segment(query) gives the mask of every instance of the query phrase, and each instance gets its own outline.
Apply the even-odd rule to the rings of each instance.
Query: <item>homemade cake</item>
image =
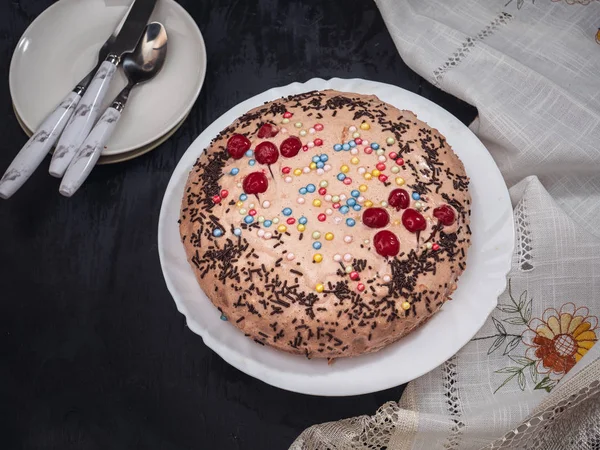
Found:
[[[456,288],[457,279],[464,270],[470,240],[470,208],[469,181],[462,164],[442,135],[408,111],[401,111],[374,96],[328,91],[307,92],[271,102],[248,112],[220,133],[197,161],[189,176],[182,203],[180,225],[183,246],[201,287],[221,313],[221,319],[228,321],[258,343],[309,357],[346,357],[378,350],[408,334],[438,311]]]

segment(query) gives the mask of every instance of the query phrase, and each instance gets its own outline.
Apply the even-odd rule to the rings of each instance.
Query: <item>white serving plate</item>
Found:
[[[505,183],[493,159],[478,138],[454,116],[431,101],[396,86],[359,79],[313,79],[305,83],[297,83],[269,90],[239,104],[220,117],[197,138],[185,153],[174,171],[163,200],[158,227],[158,244],[161,263],[167,286],[176,303],[178,310],[186,316],[189,328],[203,337],[204,342],[225,360],[242,371],[267,383],[291,391],[313,395],[338,396],[365,394],[393,387],[410,381],[435,368],[453,355],[475,335],[497,304],[497,298],[505,289],[514,243],[514,229],[511,203]],[[178,223],[181,201],[189,172],[195,161],[218,133],[245,112],[266,102],[286,95],[325,89],[375,95],[398,108],[412,110],[422,120],[442,133],[461,159],[471,180],[472,210],[472,246],[469,251],[466,270],[460,279],[452,301],[448,302],[422,327],[379,352],[352,358],[343,358],[330,365],[323,359],[308,359],[256,344],[230,323],[219,320],[220,314],[200,288],[188,263],[180,237]]]

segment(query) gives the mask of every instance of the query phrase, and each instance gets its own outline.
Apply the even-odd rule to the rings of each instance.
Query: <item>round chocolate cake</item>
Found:
[[[442,135],[408,111],[401,111],[374,96],[328,91],[309,92],[273,101],[249,111],[221,132],[192,167],[182,201],[180,229],[187,256],[202,289],[221,312],[221,316],[260,344],[311,357],[344,358],[378,350],[408,334],[438,311],[456,288],[457,279],[464,270],[470,239],[470,206],[469,181],[462,164]]]

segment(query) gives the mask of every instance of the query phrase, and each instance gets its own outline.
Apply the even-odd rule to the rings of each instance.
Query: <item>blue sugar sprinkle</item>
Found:
[[[242,193],[239,198],[241,201],[245,201],[247,199],[247,195],[244,193]]]
[[[244,222],[248,224],[249,224],[253,223],[254,219],[254,217],[250,215],[248,215],[244,218]]]
[[[353,206],[353,210],[356,211],[360,211],[362,209],[360,205],[358,204],[356,204]]]
[[[316,163],[316,167],[319,169],[322,169],[324,167],[324,163],[320,161]]]
[[[359,197],[360,196],[360,192],[358,190],[355,190],[351,191],[351,196],[355,198]]]
[[[254,150],[250,149],[249,150],[245,152],[245,156],[250,157],[254,156],[253,155],[253,151]]]
[[[322,154],[321,156],[320,154],[320,159],[323,163],[324,162],[328,161],[328,156],[326,154]]]
[[[233,232],[235,236],[239,236],[243,233],[242,232],[240,228],[235,228],[233,231]]]
[[[346,177],[347,176],[343,173],[339,173],[337,176],[337,178],[339,181],[343,181]]]
[[[302,195],[305,195],[307,193],[307,189],[304,187],[303,187],[299,189],[299,193]]]
[[[314,193],[316,189],[316,188],[314,184],[310,184],[306,186],[306,190],[310,193]]]
[[[290,208],[284,208],[282,211],[282,213],[286,216],[290,216],[292,213],[292,209]]]
[[[379,148],[379,144],[375,143],[373,143],[372,142],[371,147],[374,150],[378,150]]]
[[[263,226],[268,228],[269,227],[272,225],[272,221],[270,220],[266,220],[263,222]]]
[[[299,218],[298,222],[301,224],[305,225],[307,222],[307,218],[303,216]]]
[[[235,176],[236,175],[239,173],[239,169],[237,168],[232,168],[230,172],[230,174]]]
[[[338,152],[342,150],[343,146],[340,144],[335,144],[333,148],[336,152]]]
[[[314,249],[319,250],[322,246],[321,242],[317,241],[315,241],[312,245]]]
[[[346,151],[350,150],[350,145],[346,143],[345,145],[344,143],[342,147],[344,151]]]
[[[347,203],[348,206],[352,207],[356,204],[356,200],[353,198],[349,198],[351,199],[348,199],[346,203]]]
[[[356,221],[354,219],[350,218],[349,218],[347,219],[346,220],[346,224],[351,227],[353,227],[355,225]]]
[[[416,192],[413,192],[412,194],[412,198],[415,200],[420,200],[420,194]]]
[[[339,208],[340,213],[344,214],[348,213],[349,209],[349,207],[345,205]]]
[[[215,228],[212,233],[214,237],[221,237],[223,234],[223,230],[219,229],[220,228]]]
[[[248,162],[250,166],[254,166],[256,162],[254,159],[250,159],[252,160],[248,160],[250,161]]]

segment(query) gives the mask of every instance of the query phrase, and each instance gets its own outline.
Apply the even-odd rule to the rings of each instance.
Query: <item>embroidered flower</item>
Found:
[[[598,318],[590,316],[588,308],[584,307],[577,308],[573,303],[567,303],[557,311],[553,308],[547,309],[544,313],[542,319],[534,318],[528,324],[528,328],[523,335],[523,341],[529,347],[526,354],[529,358],[536,360],[536,368],[538,373],[562,376],[568,372],[587,352],[598,340],[596,332],[598,325]]]

